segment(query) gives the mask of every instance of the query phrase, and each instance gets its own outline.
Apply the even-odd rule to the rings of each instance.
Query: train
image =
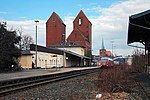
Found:
[[[113,65],[113,60],[111,58],[107,57],[102,57],[100,61],[100,66],[103,67],[112,67]]]

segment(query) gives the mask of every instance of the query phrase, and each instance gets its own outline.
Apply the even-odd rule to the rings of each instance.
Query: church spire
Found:
[[[102,39],[102,44],[101,49],[105,49],[104,44],[103,37]]]

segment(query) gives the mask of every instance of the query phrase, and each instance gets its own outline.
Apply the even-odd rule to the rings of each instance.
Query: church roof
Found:
[[[103,38],[102,41],[101,49],[105,49],[104,44]]]

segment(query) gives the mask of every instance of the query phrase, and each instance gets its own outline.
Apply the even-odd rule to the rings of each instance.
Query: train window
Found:
[[[102,61],[104,64],[107,60],[108,59],[102,59]]]

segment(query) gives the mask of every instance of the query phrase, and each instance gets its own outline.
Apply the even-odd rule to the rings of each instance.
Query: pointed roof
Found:
[[[46,23],[50,20],[53,15],[57,15],[56,16],[61,22],[61,23],[65,25],[61,18],[59,16],[56,12],[53,12],[49,18]]]
[[[74,20],[75,21],[76,20],[78,16],[82,15],[88,20],[91,25],[92,25],[92,24],[87,17],[81,9],[80,11]]]
[[[101,49],[105,49],[104,44],[103,38],[102,37],[102,42]]]

